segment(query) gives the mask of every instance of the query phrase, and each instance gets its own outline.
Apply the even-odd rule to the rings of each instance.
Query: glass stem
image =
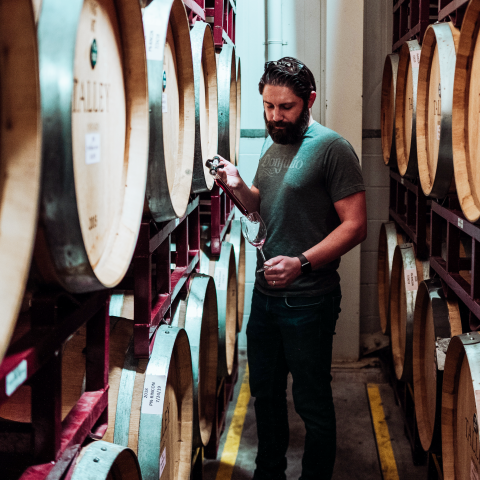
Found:
[[[263,259],[264,263],[267,261],[264,254],[261,246],[257,248],[259,249],[259,250]]]

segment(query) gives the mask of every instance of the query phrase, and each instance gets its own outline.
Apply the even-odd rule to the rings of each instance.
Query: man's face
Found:
[[[302,137],[308,127],[309,119],[309,112],[308,105],[305,105],[303,100],[295,94],[291,88],[284,86],[265,85],[263,92],[264,115],[267,128],[269,134],[275,143],[284,144],[293,144],[298,142]]]

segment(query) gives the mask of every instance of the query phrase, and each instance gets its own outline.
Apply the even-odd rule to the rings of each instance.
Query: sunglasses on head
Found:
[[[280,66],[289,68],[294,69],[295,67],[296,71],[292,71],[288,73],[295,74],[297,74],[303,69],[304,65],[299,62],[291,63],[293,62],[280,60],[281,61],[269,61],[265,63],[265,72],[269,69],[274,66]]]

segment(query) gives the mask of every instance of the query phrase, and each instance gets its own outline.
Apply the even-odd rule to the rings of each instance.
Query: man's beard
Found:
[[[275,143],[285,145],[298,143],[302,138],[308,128],[310,117],[310,113],[307,105],[305,105],[297,120],[294,122],[283,122],[267,121],[265,111],[264,116],[267,130],[272,139]],[[282,129],[278,129],[275,127],[286,127]]]

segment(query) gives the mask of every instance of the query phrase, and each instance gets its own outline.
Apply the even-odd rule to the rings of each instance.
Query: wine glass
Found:
[[[242,232],[244,236],[247,241],[258,249],[263,259],[264,263],[267,261],[264,255],[262,248],[266,240],[267,232],[266,226],[258,212],[253,212],[247,216],[241,217]],[[259,269],[257,272],[264,272],[265,268],[270,268],[267,266]]]

